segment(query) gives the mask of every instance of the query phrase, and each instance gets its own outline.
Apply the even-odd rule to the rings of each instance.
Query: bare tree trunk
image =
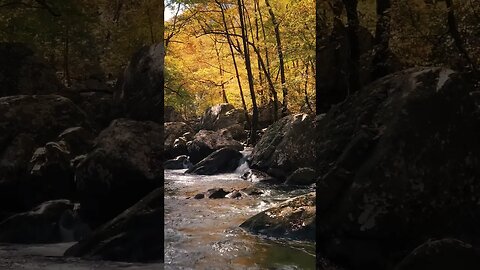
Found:
[[[250,59],[248,40],[247,30],[246,28],[244,14],[243,10],[244,4],[243,0],[237,0],[239,14],[241,26],[243,46],[245,58],[245,63],[249,85],[249,87],[252,103],[252,119],[250,135],[249,139],[251,144],[254,145],[257,139],[256,132],[258,120],[258,110],[256,102],[256,98],[254,88],[254,83],[253,76]]]
[[[305,64],[305,80],[304,87],[305,101],[307,106],[309,110],[309,111],[313,113],[313,110],[311,105],[310,102],[308,94],[308,88],[309,70],[309,64],[307,61]]]
[[[358,34],[359,21],[357,9],[358,0],[343,0],[343,1],[347,15],[348,27],[348,33],[350,49],[350,55],[349,84],[349,94],[359,90],[360,86],[359,77],[359,64],[360,52]]]
[[[456,18],[454,9],[453,0],[445,0],[446,5],[448,12],[448,20],[447,18],[448,28],[449,32],[454,41],[454,43],[459,52],[461,53],[472,69],[475,73],[478,73],[478,71],[475,64],[465,47],[464,43],[458,30],[458,26]]]
[[[67,23],[65,27],[64,52],[64,81],[66,86],[69,87],[71,83],[70,73],[69,68],[69,41],[70,43],[69,34],[69,24]]]
[[[219,71],[221,79],[221,84],[220,82],[221,88],[221,92],[223,103],[229,103],[226,95],[225,88],[224,73],[220,56],[220,52],[217,46],[217,43],[218,42],[214,41],[214,47],[216,52],[217,58],[219,65]]]
[[[390,72],[388,65],[389,48],[390,34],[390,26],[391,14],[390,16],[391,0],[377,0],[376,5],[377,19],[375,37],[375,46],[376,48],[372,63],[373,65],[373,69],[371,79],[372,81],[376,79],[380,78],[386,75]]]
[[[282,116],[286,115],[288,108],[288,90],[286,86],[285,69],[283,51],[281,41],[279,25],[272,8],[270,5],[269,0],[265,0],[273,25],[274,25],[275,35],[277,46],[277,52],[279,60],[279,65],[281,82],[282,86],[283,99]]]
[[[224,10],[222,4],[216,0],[217,5],[220,7],[222,16],[222,20],[226,35],[230,51],[234,66],[237,82],[241,98],[243,108],[245,112],[246,121],[249,128],[251,127],[251,124],[245,100],[242,86],[238,68],[235,55],[233,48],[233,43],[231,39],[226,21]]]

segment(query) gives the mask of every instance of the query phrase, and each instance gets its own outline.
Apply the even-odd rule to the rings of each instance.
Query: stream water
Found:
[[[265,185],[260,187],[265,194],[258,196],[250,196],[237,199],[193,199],[196,194],[205,192],[212,188],[222,188],[227,191],[232,190],[239,190],[250,186],[255,183],[241,179],[241,174],[249,168],[242,164],[236,173],[208,176],[190,175],[184,174],[184,170],[165,170],[165,269],[315,269],[315,243],[269,238],[250,234],[239,227],[241,223],[256,214],[290,198],[313,191],[309,189],[298,189],[292,190],[273,188]]]

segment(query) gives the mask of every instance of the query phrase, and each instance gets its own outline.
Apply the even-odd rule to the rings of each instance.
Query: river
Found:
[[[238,227],[241,223],[256,214],[286,200],[313,191],[307,188],[290,190],[274,188],[266,185],[260,186],[264,193],[259,196],[250,196],[239,199],[193,199],[196,194],[205,192],[212,188],[222,188],[226,190],[238,190],[251,186],[252,182],[241,179],[241,174],[249,169],[243,164],[235,173],[205,176],[183,174],[184,170],[165,170],[165,269],[315,269],[315,243],[269,238],[251,234]]]

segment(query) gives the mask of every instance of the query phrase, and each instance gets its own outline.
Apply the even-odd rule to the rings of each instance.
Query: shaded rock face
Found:
[[[36,243],[46,243],[65,242],[79,240],[89,232],[88,226],[82,222],[74,212],[74,204],[67,200],[56,200],[44,202],[30,211],[13,215],[0,223],[0,242],[29,244]]]
[[[275,102],[271,101],[269,103],[265,105],[258,108],[258,128],[261,129],[266,128],[275,122],[275,114],[274,116],[275,108],[274,103]],[[282,118],[282,103],[278,101],[276,105],[277,105],[277,120]],[[286,113],[289,114],[289,112]]]
[[[187,124],[183,122],[165,122],[164,125],[165,139],[164,144],[165,158],[169,159],[174,158],[178,156],[187,154],[187,148],[186,144],[188,140],[191,140],[193,136],[185,136],[185,134],[193,134],[194,132],[192,128]],[[178,142],[179,138],[183,143]],[[180,138],[184,137],[184,139]]]
[[[60,133],[68,128],[78,126],[89,130],[89,125],[83,112],[68,99],[60,96],[52,95],[24,96],[13,96],[0,98],[0,203],[4,209],[16,211],[25,211],[46,200],[59,198],[40,192],[30,180],[31,172],[30,161],[36,149],[57,138]]]
[[[145,120],[151,120],[162,124],[164,120],[163,109],[163,87],[164,83],[163,70],[163,59],[164,49],[162,44],[143,47],[133,55],[128,66],[123,75],[117,82],[117,89],[114,95],[114,102],[120,117],[126,117],[140,121]]]
[[[178,112],[176,111],[174,107],[170,106],[165,106],[164,111],[164,119],[165,123],[168,122],[185,122],[185,120],[183,116]]]
[[[35,56],[33,51],[24,44],[20,43],[0,43],[0,97],[18,95],[48,94],[57,93],[64,91],[64,87],[56,77],[54,69],[46,64],[43,60]]]
[[[315,193],[313,192],[308,194],[296,197],[286,201],[277,206],[264,211],[250,218],[239,226],[255,233],[264,234],[269,236],[278,237],[284,237],[302,240],[315,241]]]
[[[454,269],[471,270],[480,269],[480,251],[470,245],[455,239],[440,239],[442,240],[429,241],[421,245],[414,250],[404,259],[400,263],[394,270],[422,270],[426,269],[445,270]]]
[[[109,91],[90,91],[80,92],[78,97],[75,103],[87,114],[88,118],[96,130],[101,130],[107,127],[110,123],[115,117],[113,107],[113,93]]]
[[[226,103],[222,103],[211,107],[207,109],[203,116],[201,120],[201,129],[210,130],[217,130],[229,127],[233,125],[239,124],[243,126],[246,120],[245,117],[245,112],[241,109],[236,109],[230,104]]]
[[[163,237],[164,233],[163,204],[164,197],[163,188],[158,188],[113,219],[97,229],[89,236],[71,247],[65,252],[65,256],[86,257],[94,257],[108,260],[134,262],[163,261],[164,255],[164,241]]]
[[[141,122],[124,119],[116,119],[109,127],[102,131],[95,140],[95,147],[77,167],[75,174],[76,185],[79,198],[82,208],[82,216],[93,226],[97,226],[113,217],[132,205],[154,189],[159,186],[163,178],[162,158],[163,132],[162,126],[151,121]]]
[[[220,132],[204,130],[200,130],[194,137],[192,141],[187,143],[187,150],[190,157],[190,161],[194,164],[199,162],[215,151],[224,148],[230,148],[235,150],[240,151],[244,149],[243,145],[239,142],[228,136],[223,136]]]
[[[214,152],[201,161],[197,163],[191,168],[186,171],[186,173],[196,174],[203,175],[210,175],[222,173],[232,172],[236,170],[240,163],[240,161],[244,156],[237,150],[229,148],[223,148]]]
[[[296,185],[309,185],[314,183],[315,181],[315,177],[316,173],[314,169],[310,168],[300,168],[296,170],[287,178],[286,182],[287,184]]]
[[[317,161],[319,207],[317,212],[319,220],[318,234],[321,240],[317,246],[322,253],[353,269],[383,269],[392,262],[398,262],[405,253],[429,238],[452,237],[475,239],[479,232],[477,224],[480,220],[478,205],[480,166],[480,140],[480,128],[477,109],[469,92],[471,88],[460,75],[450,70],[441,68],[422,68],[405,70],[380,79],[332,109],[318,121]],[[363,254],[356,258],[351,254]]]
[[[255,147],[251,155],[250,167],[256,169],[267,172],[273,176],[284,180],[297,169],[303,167],[314,167],[315,161],[315,142],[314,121],[308,114],[296,114],[284,117],[269,127]]]
[[[244,125],[236,124],[235,125],[229,126],[229,127],[218,130],[219,133],[226,137],[230,137],[235,140],[240,141],[244,141],[247,139],[248,135],[243,126]]]
[[[188,169],[192,167],[193,165],[189,160],[188,156],[184,155],[182,155],[175,158],[176,159],[171,159],[164,162],[163,167],[165,169],[177,170],[180,169]]]

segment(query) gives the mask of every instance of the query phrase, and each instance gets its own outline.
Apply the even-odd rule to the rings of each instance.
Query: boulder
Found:
[[[65,256],[83,257],[90,258],[100,258],[106,260],[133,262],[163,261],[164,257],[164,220],[163,203],[164,197],[163,188],[157,188],[138,202],[107,223],[98,228],[86,238],[77,243],[71,247],[65,252]]]
[[[168,159],[174,158],[178,156],[187,154],[187,150],[186,143],[187,141],[192,139],[193,136],[189,135],[187,137],[183,136],[188,133],[189,134],[193,134],[194,132],[190,126],[183,122],[165,122],[164,125],[165,138],[164,145],[165,157]]]
[[[318,163],[315,167],[318,177],[317,189],[319,200],[317,214],[320,222],[316,232],[321,239],[316,246],[322,254],[351,269],[384,269],[389,265],[395,264],[414,248],[430,238],[456,237],[460,239],[479,239],[480,210],[478,205],[480,190],[480,140],[480,125],[477,106],[470,93],[474,88],[463,75],[445,68],[415,68],[396,73],[377,80],[332,109],[317,122],[317,157]]]
[[[209,189],[206,193],[206,197],[210,199],[221,199],[225,198],[226,195],[230,193],[226,191],[222,188],[215,188],[213,189]]]
[[[68,99],[60,96],[52,95],[24,96],[13,96],[0,98],[0,203],[2,210],[25,211],[46,200],[65,197],[52,197],[47,194],[43,194],[33,186],[30,180],[31,170],[30,161],[36,149],[44,146],[48,142],[54,141],[58,135],[68,128],[78,126],[89,130],[89,124],[84,113]]]
[[[0,242],[29,244],[38,243],[49,243],[62,242],[77,241],[86,236],[89,232],[88,226],[75,214],[74,209],[75,205],[67,200],[56,200],[44,202],[30,211],[13,215],[0,223]]]
[[[231,126],[218,130],[218,131],[222,136],[229,137],[235,140],[240,141],[244,141],[247,139],[248,135],[243,125],[237,124]]]
[[[201,120],[201,129],[210,130],[218,130],[229,127],[234,125],[239,124],[243,127],[246,121],[245,116],[244,110],[240,109],[235,109],[232,104],[227,103],[223,103],[211,107],[207,109],[203,116]]]
[[[188,156],[184,155],[182,155],[175,158],[176,159],[171,159],[164,162],[163,167],[165,169],[175,170],[182,169],[188,169],[192,167],[193,165],[189,160]]]
[[[94,227],[114,217],[135,203],[161,184],[163,180],[162,155],[163,137],[163,129],[161,125],[150,121],[140,122],[124,119],[117,119],[107,128],[101,132],[95,140],[95,148],[78,165],[75,173],[76,187],[82,208],[81,215]]]
[[[394,270],[422,270],[426,269],[445,270],[455,269],[470,270],[480,269],[480,254],[479,250],[457,239],[446,239],[428,241],[416,248],[404,259],[397,266]]]
[[[164,60],[164,51],[163,42],[155,45],[142,47],[132,57],[128,65],[123,74],[117,82],[116,90],[114,94],[114,104],[119,116],[133,119],[141,121],[145,120],[149,120],[161,123],[164,121],[163,100],[164,74],[163,76]]]
[[[264,211],[250,218],[239,226],[251,232],[266,235],[270,237],[283,237],[300,240],[315,241],[315,223],[316,199],[315,192],[313,192],[308,194],[299,196],[286,201],[274,207]]]
[[[195,164],[202,160],[215,151],[226,147],[240,151],[244,149],[243,145],[239,142],[228,136],[223,136],[219,132],[206,130],[200,130],[194,137],[192,141],[187,144],[188,154],[192,163]]]
[[[252,168],[264,171],[277,178],[284,180],[298,168],[307,167],[314,167],[315,161],[315,140],[314,119],[310,116],[306,114],[289,115],[281,119],[269,127],[256,145],[251,155],[250,166]]]
[[[178,112],[177,112],[173,106],[165,106],[164,111],[164,122],[185,122],[185,118]]]
[[[201,161],[197,163],[191,168],[186,171],[186,173],[204,175],[213,175],[215,174],[232,172],[236,170],[240,164],[240,161],[244,156],[237,150],[229,148],[223,148],[214,152]]]
[[[55,70],[42,59],[36,56],[34,52],[25,44],[21,43],[8,43],[0,42],[0,97],[19,95],[37,95],[60,93],[65,91],[65,88],[56,77]]]
[[[102,91],[83,91],[79,92],[79,97],[74,101],[82,110],[86,112],[88,118],[96,130],[101,130],[107,127],[110,123],[115,118],[115,114],[113,106],[113,94],[110,90]]]
[[[297,185],[309,185],[315,183],[315,177],[316,173],[314,169],[310,168],[300,168],[296,170],[286,179],[286,184]]]
[[[275,103],[271,100],[269,103],[259,107],[258,110],[258,127],[259,129],[263,129],[268,127],[276,121],[274,111],[275,113]],[[278,101],[277,102],[277,117],[276,119],[278,120],[282,118],[282,103]],[[291,114],[288,111],[287,114]]]

